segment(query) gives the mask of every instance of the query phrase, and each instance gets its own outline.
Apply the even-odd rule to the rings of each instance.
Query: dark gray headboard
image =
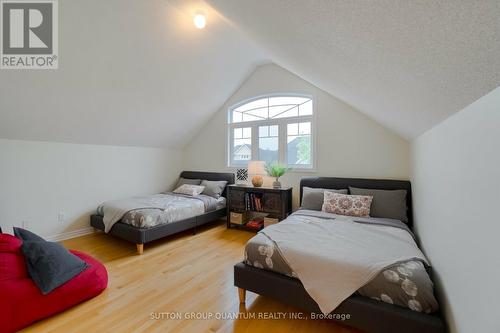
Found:
[[[193,179],[198,179],[214,181],[226,181],[229,183],[226,185],[234,184],[235,182],[235,177],[233,173],[226,173],[210,172],[188,171],[182,171],[180,177],[184,178]],[[226,188],[222,194],[222,196],[226,197]]]
[[[408,225],[411,229],[413,225],[412,214],[412,204],[411,185],[410,181],[398,180],[363,179],[359,178],[347,178],[325,177],[306,177],[301,179],[300,184],[300,203],[302,203],[302,199],[303,187],[338,189],[348,189],[350,185],[352,187],[388,190],[396,190],[403,189],[407,191],[407,205],[408,209],[407,213],[408,217]]]

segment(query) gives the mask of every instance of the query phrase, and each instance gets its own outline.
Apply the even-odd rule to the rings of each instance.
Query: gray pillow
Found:
[[[407,211],[407,204],[406,202],[407,190],[389,190],[367,189],[349,187],[349,190],[352,195],[369,195],[373,197],[370,213],[371,217],[387,218],[396,219],[406,223],[408,222]]]
[[[206,186],[201,194],[213,197],[217,199],[221,196],[227,183],[227,181],[212,181],[204,180],[201,182],[201,186]]]
[[[21,240],[26,241],[45,241],[43,238],[27,230],[21,228],[15,227],[13,229],[15,237],[16,237]]]
[[[47,242],[40,237],[32,233],[20,228],[14,228],[14,232],[17,237],[24,241],[21,249],[25,257],[28,272],[31,278],[41,291],[45,295],[72,279],[83,271],[88,267],[87,263],[71,253],[60,244],[53,242]]]
[[[177,183],[174,188],[175,189],[179,188],[180,186],[185,184],[192,185],[200,185],[201,183],[201,179],[188,179],[180,177]]]
[[[324,192],[329,191],[341,194],[348,194],[348,189],[342,189],[338,190],[332,189],[317,188],[303,187],[303,192],[301,209],[305,209],[321,211],[324,200]]]

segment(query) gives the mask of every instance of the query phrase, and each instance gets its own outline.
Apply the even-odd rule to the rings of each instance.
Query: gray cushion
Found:
[[[345,189],[336,190],[332,189],[317,188],[303,187],[303,192],[301,208],[304,209],[314,210],[321,211],[323,206],[324,198],[324,190],[329,191],[341,194],[347,194],[349,190]]]
[[[15,235],[23,241],[22,250],[26,261],[28,272],[31,278],[44,295],[48,293],[72,279],[86,269],[89,266],[83,260],[71,253],[60,244],[53,242],[48,242],[36,235],[23,229],[18,228],[14,228]]]
[[[16,237],[21,240],[26,241],[45,241],[43,238],[27,230],[21,228],[15,227],[13,229],[15,237]]]
[[[204,190],[203,190],[202,194],[207,195],[213,197],[217,199],[221,196],[227,183],[227,181],[212,181],[204,180],[201,182],[201,186],[205,186]]]
[[[387,218],[396,219],[406,223],[408,222],[407,211],[407,204],[406,202],[407,190],[388,190],[366,189],[350,187],[349,188],[350,193],[354,195],[368,195],[373,196],[370,212],[370,216],[373,217]]]
[[[180,177],[177,183],[174,188],[175,189],[179,188],[180,186],[185,184],[192,185],[200,185],[201,183],[201,179],[192,179],[184,178]]]

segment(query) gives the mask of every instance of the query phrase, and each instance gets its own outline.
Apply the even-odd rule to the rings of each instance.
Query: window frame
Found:
[[[302,172],[316,172],[316,124],[315,99],[312,95],[291,93],[275,93],[257,96],[239,102],[227,108],[226,145],[226,166],[229,168],[246,168],[249,161],[255,160],[259,160],[259,126],[267,126],[278,125],[278,140],[279,162],[291,168],[291,171]],[[250,121],[233,123],[232,120],[232,111],[237,108],[248,103],[261,99],[273,97],[298,97],[307,98],[312,101],[312,115]],[[311,164],[305,165],[289,165],[287,153],[287,140],[288,136],[287,129],[289,123],[301,123],[303,122],[311,122],[311,128],[310,138],[311,146]],[[250,160],[243,162],[236,162],[233,160],[234,156],[234,129],[239,128],[244,128],[251,127],[251,155]]]

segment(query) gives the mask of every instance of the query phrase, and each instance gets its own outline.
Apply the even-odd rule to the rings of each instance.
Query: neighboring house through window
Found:
[[[313,101],[310,96],[296,95],[271,95],[258,97],[235,105],[228,110],[228,166],[237,167],[245,167],[250,160],[262,160],[268,163],[279,162],[295,169],[312,169],[314,165],[314,146]]]

